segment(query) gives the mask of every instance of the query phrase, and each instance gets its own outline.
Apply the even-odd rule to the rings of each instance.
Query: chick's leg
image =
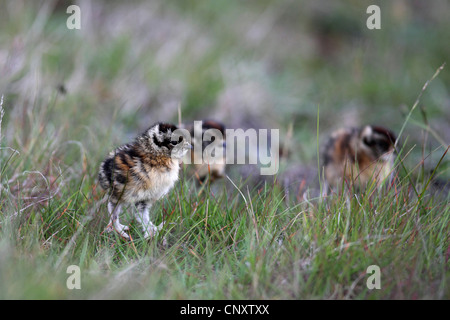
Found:
[[[129,239],[129,238],[128,234],[124,231],[128,230],[128,227],[119,223],[119,217],[121,210],[121,206],[120,204],[116,204],[112,202],[108,202],[108,209],[110,216],[110,220],[108,225],[116,231],[123,237],[127,239]]]
[[[158,226],[154,225],[150,220],[149,214],[149,210],[151,206],[151,203],[142,201],[135,204],[137,211],[135,215],[136,220],[141,224],[145,238],[151,238],[157,234],[161,229],[163,225],[163,223],[162,223]]]

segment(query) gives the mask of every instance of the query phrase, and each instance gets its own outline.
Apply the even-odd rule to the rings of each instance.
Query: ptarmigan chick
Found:
[[[328,140],[322,153],[324,173],[326,181],[324,191],[328,190],[328,186],[335,187],[344,179],[354,185],[360,187],[366,186],[369,181],[376,181],[378,187],[393,171],[394,153],[394,147],[396,140],[394,133],[387,129],[382,127],[368,125],[361,128],[346,128],[335,131]]]
[[[191,157],[190,162],[193,166],[195,175],[200,182],[205,182],[208,178],[212,182],[225,176],[226,162],[225,150],[226,146],[226,130],[224,124],[214,120],[206,120],[201,122],[201,126],[195,129],[195,125],[184,125],[191,135],[193,150],[190,155]],[[195,130],[199,130],[199,133],[196,134]]]
[[[156,226],[150,221],[149,210],[156,201],[165,196],[174,185],[178,178],[180,162],[183,157],[191,147],[190,143],[180,135],[173,133],[178,129],[175,125],[164,123],[157,123],[136,138],[133,142],[123,145],[112,151],[100,165],[99,180],[101,187],[109,192],[108,209],[110,216],[110,226],[122,236],[128,239],[129,235],[125,232],[129,228],[119,223],[119,217],[122,204],[129,203],[136,205],[135,219],[142,225],[145,238],[153,237],[161,228],[163,224]]]

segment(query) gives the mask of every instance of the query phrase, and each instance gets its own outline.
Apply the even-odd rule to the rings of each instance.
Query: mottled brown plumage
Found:
[[[174,133],[177,129],[175,125],[161,123],[157,123],[136,138],[133,142],[119,147],[110,153],[100,166],[99,181],[102,188],[108,191],[108,208],[110,215],[110,225],[124,237],[128,238],[126,232],[127,228],[119,223],[120,206],[125,203],[135,204],[137,211],[135,218],[142,224],[145,237],[152,237],[159,229],[149,221],[149,209],[153,203],[168,193],[178,178],[179,166],[180,161],[190,147],[189,142],[182,138],[175,137]]]
[[[326,181],[325,192],[328,186],[335,187],[341,182],[343,178],[354,186],[363,187],[371,180],[375,181],[378,186],[392,173],[393,169],[395,135],[389,130],[382,127],[374,126],[366,126],[361,128],[346,128],[338,130],[333,133],[325,144],[322,154],[322,164]]]

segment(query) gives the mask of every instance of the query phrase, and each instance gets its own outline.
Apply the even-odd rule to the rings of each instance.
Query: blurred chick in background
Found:
[[[204,120],[198,129],[201,129],[201,134],[195,134],[195,128],[194,124],[185,124],[180,127],[186,129],[190,132],[193,149],[191,156],[190,162],[194,172],[193,173],[197,180],[202,183],[209,179],[210,183],[225,176],[226,158],[225,151],[226,143],[225,128],[224,124],[214,120]],[[212,143],[214,143],[215,148],[212,148]],[[220,154],[215,155],[215,152],[219,152]],[[214,149],[211,153],[211,149]]]
[[[361,128],[344,128],[333,132],[324,146],[322,157],[325,180],[324,192],[327,192],[328,187],[332,188],[341,184],[343,179],[359,187],[364,187],[372,180],[376,182],[377,186],[381,186],[382,182],[391,175],[393,171],[395,136],[390,130],[382,127],[368,125]]]

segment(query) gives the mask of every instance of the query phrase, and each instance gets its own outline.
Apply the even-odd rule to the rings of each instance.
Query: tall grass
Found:
[[[64,143],[44,132],[34,144],[34,152],[17,154],[10,149],[2,148],[1,238],[0,243],[1,256],[0,273],[2,298],[87,298],[222,299],[381,298],[448,298],[449,198],[427,193],[427,176],[415,183],[424,187],[414,194],[407,172],[398,182],[382,190],[367,188],[365,192],[336,194],[325,199],[312,198],[296,203],[285,203],[283,190],[276,184],[265,184],[252,190],[231,178],[221,182],[219,190],[212,192],[209,185],[200,193],[194,180],[186,173],[170,195],[153,208],[155,223],[166,222],[161,234],[151,241],[145,241],[128,214],[124,219],[131,224],[132,241],[125,241],[115,234],[105,232],[107,217],[104,193],[97,188],[94,165],[87,173],[81,164],[76,168],[65,167],[45,155],[55,155]],[[81,267],[81,290],[70,290],[66,288],[67,267],[73,264]],[[380,265],[382,286],[380,290],[369,290],[366,285],[367,277],[366,268],[371,265]],[[79,143],[73,143],[77,159],[89,158],[90,154]],[[39,128],[43,123],[33,122]],[[32,127],[30,132],[39,132]]]

